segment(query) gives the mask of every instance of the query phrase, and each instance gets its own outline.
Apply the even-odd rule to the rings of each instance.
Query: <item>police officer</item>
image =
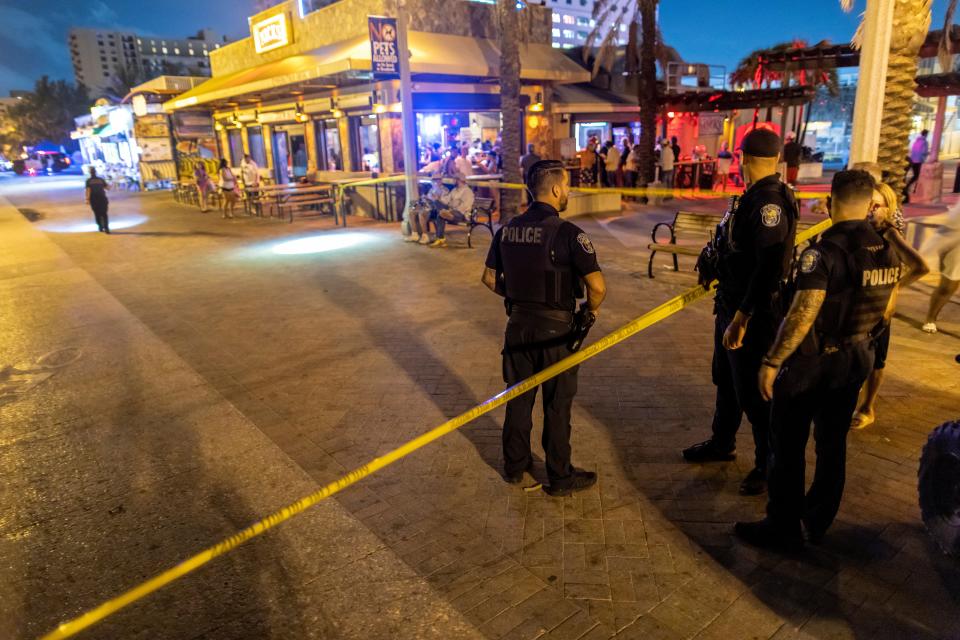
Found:
[[[791,190],[781,180],[777,172],[780,150],[779,136],[766,129],[756,129],[745,136],[742,145],[742,173],[748,188],[738,202],[734,201],[718,227],[716,237],[698,263],[701,283],[706,284],[715,277],[719,281],[715,302],[715,332],[712,373],[717,392],[711,438],[684,450],[683,457],[690,462],[730,461],[735,457],[736,435],[744,412],[752,425],[755,448],[754,467],[740,485],[740,492],[746,496],[764,492],[768,449],[769,404],[761,398],[755,384],[762,357],[773,341],[778,321],[777,296],[791,261],[799,211]],[[713,256],[710,270],[705,263],[708,254]]]
[[[846,437],[861,386],[872,369],[874,356],[873,333],[883,326],[884,317],[892,312],[891,295],[898,282],[908,284],[923,274],[915,271],[904,278],[904,268],[893,246],[878,234],[866,218],[871,206],[874,181],[866,171],[853,170],[836,173],[832,183],[831,216],[835,224],[799,258],[796,294],[775,341],[763,361],[758,378],[761,396],[772,401],[771,448],[767,518],[758,522],[736,524],[735,531],[744,541],[763,546],[780,546],[796,549],[803,545],[801,520],[811,542],[818,542],[832,522],[839,508],[844,484]],[[804,493],[804,459],[811,421],[814,426],[817,459],[814,480],[808,492]]]
[[[490,248],[482,281],[492,291],[505,297],[508,316],[503,354],[503,375],[509,387],[570,355],[571,339],[575,332],[576,299],[583,297],[583,284],[586,288],[586,298],[578,317],[584,322],[594,320],[605,295],[605,285],[594,248],[587,234],[575,225],[560,218],[558,213],[566,209],[569,190],[568,175],[562,163],[555,161],[538,161],[528,170],[527,187],[533,202],[528,209],[497,231]],[[570,417],[572,402],[577,389],[577,371],[576,367],[542,384],[544,421],[543,440],[549,484],[544,490],[552,496],[562,496],[593,485],[596,481],[596,473],[575,469],[571,464]],[[503,430],[504,479],[511,484],[519,483],[532,464],[530,444],[533,405],[536,397],[535,389],[508,402]]]

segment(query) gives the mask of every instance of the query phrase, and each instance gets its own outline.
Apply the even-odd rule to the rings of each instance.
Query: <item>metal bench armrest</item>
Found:
[[[657,240],[658,229],[661,227],[667,227],[670,232],[670,240],[669,244],[676,244],[676,237],[674,223],[660,222],[653,227],[651,236],[653,243],[660,244],[666,244]]]

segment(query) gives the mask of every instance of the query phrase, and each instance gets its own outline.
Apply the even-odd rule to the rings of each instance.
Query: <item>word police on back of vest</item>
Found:
[[[542,243],[543,231],[543,227],[526,227],[518,226],[516,227],[508,226],[503,229],[502,241],[513,244],[534,244],[538,245]]]

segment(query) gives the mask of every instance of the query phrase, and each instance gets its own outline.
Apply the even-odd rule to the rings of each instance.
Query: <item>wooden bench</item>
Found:
[[[672,222],[660,222],[655,225],[652,232],[652,242],[647,246],[651,252],[648,264],[648,278],[654,278],[653,269],[654,256],[659,252],[672,254],[674,272],[679,270],[678,255],[699,256],[705,244],[711,239],[722,216],[717,214],[682,211],[678,211]],[[801,219],[796,223],[798,232],[817,224],[820,220]],[[677,244],[677,240],[680,235],[687,237],[699,238],[702,242],[698,244]],[[666,227],[670,233],[669,242],[658,241],[657,234],[660,227]]]
[[[278,213],[278,217],[282,217],[284,209],[287,209],[289,214],[288,222],[293,223],[294,211],[301,211],[316,208],[319,214],[328,213],[333,214],[336,222],[336,217],[335,200],[332,191],[316,193],[294,194],[280,198],[277,203]]]

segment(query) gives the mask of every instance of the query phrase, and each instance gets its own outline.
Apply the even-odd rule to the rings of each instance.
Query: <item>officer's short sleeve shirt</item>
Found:
[[[582,277],[601,270],[598,261],[595,249],[588,235],[575,224],[565,221],[559,227],[555,243],[557,254],[557,263],[564,265],[569,264],[578,277]],[[500,250],[503,226],[495,234],[487,255],[485,266],[499,273],[503,271]]]
[[[486,267],[499,273],[502,272],[502,262],[500,252],[500,244],[502,236],[503,228],[502,227],[496,231],[487,254],[485,265]]]
[[[583,277],[600,270],[595,249],[588,235],[574,223],[564,222],[558,231],[557,248],[565,247],[568,253],[566,262],[561,255],[557,257],[561,264],[566,263],[570,264],[577,275]]]
[[[791,210],[791,204],[777,191],[767,189],[751,195],[748,202],[741,204],[747,207],[746,215],[742,217],[742,222],[746,227],[748,237],[753,239],[755,250],[761,250],[785,243],[789,234]]]
[[[802,252],[799,259],[798,270],[796,285],[798,290],[827,290],[833,270],[834,258],[831,251],[821,243],[816,243]]]

